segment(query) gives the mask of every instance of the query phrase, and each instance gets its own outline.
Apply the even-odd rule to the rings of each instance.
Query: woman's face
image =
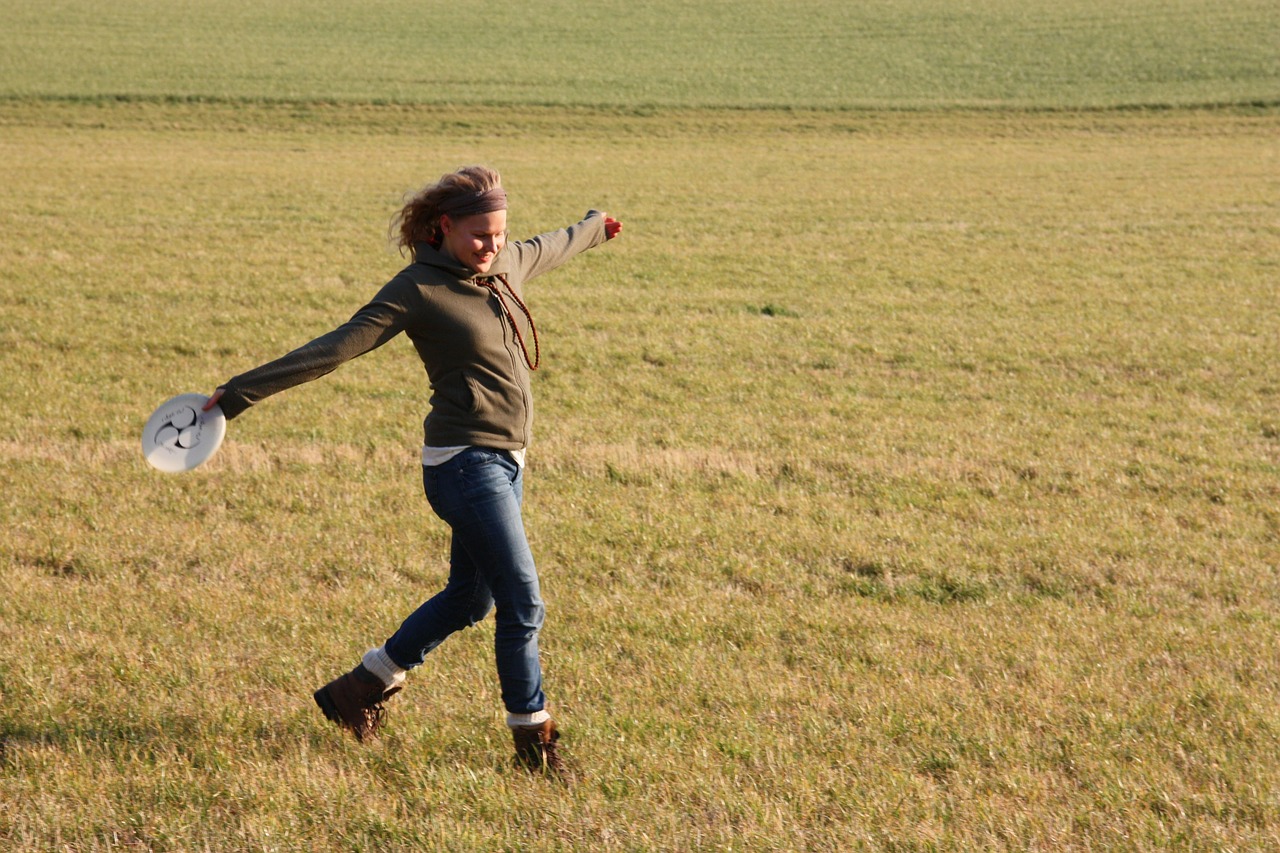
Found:
[[[492,212],[466,216],[455,220],[446,215],[441,217],[440,226],[443,247],[457,260],[476,274],[487,273],[497,253],[505,246],[507,211],[501,210]]]

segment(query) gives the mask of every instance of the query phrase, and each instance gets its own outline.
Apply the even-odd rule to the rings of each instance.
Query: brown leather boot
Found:
[[[557,748],[559,733],[553,719],[534,726],[520,726],[512,728],[517,762],[528,770],[554,776],[564,781],[571,781],[572,773]]]
[[[354,670],[337,678],[315,692],[314,697],[317,704],[329,720],[350,731],[361,741],[375,737],[385,718],[385,709],[382,703],[401,689],[399,685],[387,689],[380,679],[360,664]]]

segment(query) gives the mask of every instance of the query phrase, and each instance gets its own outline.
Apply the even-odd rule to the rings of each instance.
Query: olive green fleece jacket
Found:
[[[606,241],[603,213],[593,210],[578,224],[526,240],[508,243],[495,258],[489,271],[480,277],[445,253],[423,243],[414,246],[414,262],[395,276],[345,324],[278,359],[236,376],[226,383],[219,405],[230,420],[263,398],[330,373],[345,362],[377,348],[403,332],[411,339],[424,365],[431,390],[430,409],[424,421],[424,443],[431,447],[478,446],[515,451],[529,445],[533,415],[530,374],[512,327],[492,291],[477,281],[502,275],[523,301],[523,283]],[[532,351],[532,331],[524,325],[520,331]],[[524,314],[512,305],[515,321],[526,325]]]

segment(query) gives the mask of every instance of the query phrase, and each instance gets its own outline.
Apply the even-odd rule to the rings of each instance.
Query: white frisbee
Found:
[[[202,411],[209,398],[200,394],[182,394],[163,403],[149,418],[143,430],[141,441],[143,454],[147,462],[158,470],[169,473],[189,471],[204,463],[216,453],[226,433],[226,420],[220,408],[216,405],[208,411]]]

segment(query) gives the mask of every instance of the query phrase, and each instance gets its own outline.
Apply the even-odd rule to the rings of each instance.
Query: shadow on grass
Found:
[[[342,732],[307,723],[299,713],[277,720],[238,718],[214,712],[207,717],[190,714],[167,714],[151,719],[105,719],[98,715],[79,719],[31,721],[11,718],[0,720],[0,765],[8,767],[22,763],[19,756],[48,749],[71,754],[95,753],[119,761],[158,761],[181,757],[196,769],[215,769],[223,766],[232,758],[249,754],[265,760],[280,759],[306,749],[323,751],[342,741]]]

